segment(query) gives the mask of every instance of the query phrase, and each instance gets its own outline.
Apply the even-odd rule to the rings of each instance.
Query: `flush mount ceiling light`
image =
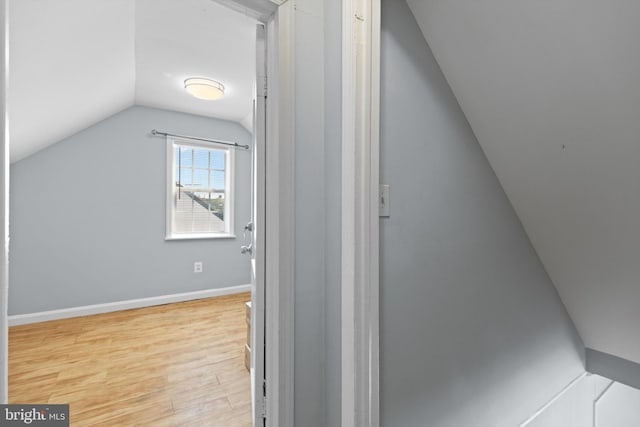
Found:
[[[206,100],[216,100],[222,98],[224,95],[225,89],[223,84],[214,80],[203,78],[187,78],[184,82],[185,90],[190,94],[196,98]]]

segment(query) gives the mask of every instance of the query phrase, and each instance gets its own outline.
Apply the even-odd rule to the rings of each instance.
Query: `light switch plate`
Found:
[[[381,184],[379,192],[379,217],[390,217],[390,185],[386,184]]]
[[[203,271],[203,263],[200,261],[196,261],[198,262],[194,262],[194,273],[202,273]]]

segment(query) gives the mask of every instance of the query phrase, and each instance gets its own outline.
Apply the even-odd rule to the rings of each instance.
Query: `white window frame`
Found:
[[[165,190],[166,194],[166,221],[165,240],[208,239],[235,238],[234,229],[234,217],[235,211],[234,207],[235,197],[235,152],[233,148],[214,143],[196,142],[190,139],[168,136],[166,144],[166,186]],[[212,233],[174,233],[175,226],[174,205],[173,201],[175,182],[175,153],[174,148],[176,144],[183,146],[191,146],[195,148],[214,149],[226,152],[225,159],[225,211],[224,215],[225,231]]]

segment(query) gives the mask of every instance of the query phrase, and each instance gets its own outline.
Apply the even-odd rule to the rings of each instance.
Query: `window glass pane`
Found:
[[[209,194],[205,192],[193,192],[182,191],[182,196],[180,197],[176,194],[174,199],[175,213],[175,218],[174,222],[175,226],[174,233],[178,234],[191,233],[212,233],[225,231],[224,214],[224,199],[209,200]]]
[[[212,188],[219,190],[224,190],[225,188],[225,172],[223,171],[211,171],[210,174]]]
[[[225,210],[225,158],[227,154],[227,150],[219,150],[177,145],[174,149],[175,162],[174,162],[176,182],[180,182],[181,188],[175,187],[173,199],[173,212],[174,220],[172,233],[177,234],[204,233],[217,233],[226,231],[224,214]]]
[[[212,212],[218,217],[224,221],[225,203],[224,193],[211,193],[211,200]]]
[[[190,168],[185,168],[183,167],[179,169],[179,181],[182,186],[192,186],[193,184],[192,169]]]
[[[209,183],[208,182],[208,170],[206,169],[196,169],[194,170],[193,181],[193,186],[199,188],[208,188]]]
[[[211,168],[214,169],[221,169],[221,170],[225,168],[225,151],[217,150],[211,152]]]
[[[197,149],[197,148],[193,150],[193,157],[194,167],[199,168],[209,168],[209,150],[205,149]]]
[[[175,159],[177,163],[179,161],[182,166],[192,166],[193,156],[193,151],[191,147],[181,146],[180,147],[180,153],[179,158]]]
[[[195,201],[202,207],[208,210],[209,211],[211,211],[211,204],[210,193],[205,191],[196,191],[191,194],[195,197]]]

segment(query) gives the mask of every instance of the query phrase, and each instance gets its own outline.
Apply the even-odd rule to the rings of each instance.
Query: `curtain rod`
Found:
[[[231,146],[236,148],[240,148],[249,149],[249,145],[241,145],[235,142],[231,142],[221,141],[203,138],[189,136],[169,133],[165,132],[157,131],[156,129],[152,129],[151,134],[155,136],[159,135],[164,136],[170,136],[188,139],[201,141]]]

